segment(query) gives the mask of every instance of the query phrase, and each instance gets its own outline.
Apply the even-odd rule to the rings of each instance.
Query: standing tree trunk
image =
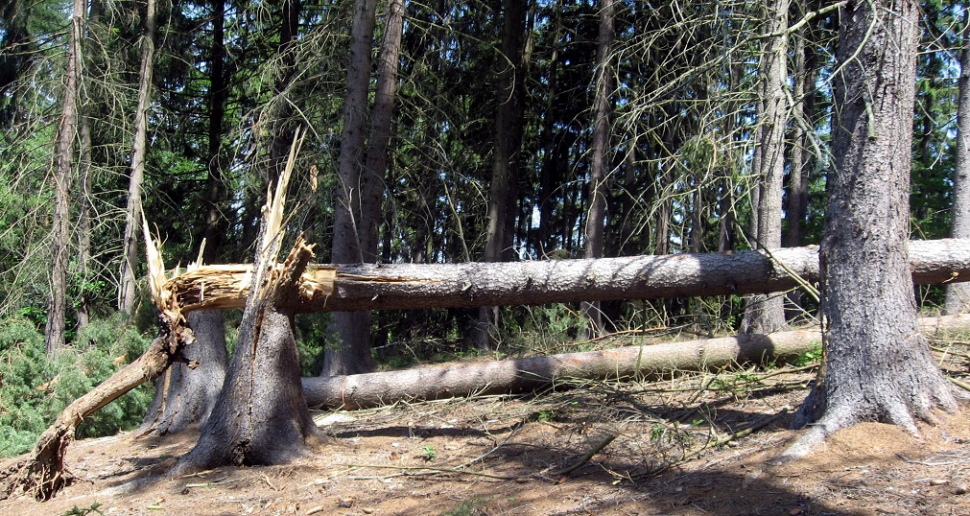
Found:
[[[143,420],[142,431],[164,434],[180,432],[192,425],[205,424],[221,390],[228,366],[223,311],[191,312],[187,319],[196,336],[197,343],[186,348],[183,354],[184,361],[172,365],[156,383],[155,397]],[[204,247],[200,253],[202,264],[215,264],[224,237],[228,230],[228,223],[222,210],[225,198],[223,167],[220,157],[222,129],[228,90],[225,75],[225,48],[224,44],[225,0],[212,0],[212,45],[210,57],[208,104],[209,115],[206,196],[206,215],[203,236]]]
[[[602,258],[604,250],[606,209],[607,177],[610,167],[610,134],[612,130],[612,113],[613,71],[611,63],[612,48],[615,37],[614,20],[615,16],[613,0],[602,0],[599,15],[599,27],[596,59],[594,113],[589,181],[588,185],[589,209],[585,227],[585,237],[584,258]],[[603,330],[602,312],[599,303],[583,303],[582,311],[589,324],[590,335],[599,335]]]
[[[131,317],[135,308],[136,290],[135,276],[139,253],[138,244],[139,221],[142,208],[141,196],[145,170],[145,160],[147,152],[147,121],[148,109],[151,99],[151,94],[155,33],[155,0],[147,0],[143,34],[140,42],[142,46],[138,98],[135,116],[135,132],[131,162],[126,214],[126,222],[123,243],[123,255],[119,309]]]
[[[78,213],[78,257],[77,272],[80,281],[79,296],[77,302],[78,329],[85,327],[90,322],[90,303],[88,286],[90,275],[91,253],[92,209],[92,197],[91,166],[92,162],[91,149],[92,144],[91,129],[91,118],[83,114],[80,118],[80,144],[78,173],[80,185],[80,198]]]
[[[373,207],[366,205],[375,201],[364,195],[362,168],[367,122],[368,93],[371,67],[371,50],[375,21],[376,0],[355,0],[349,64],[347,68],[347,90],[344,101],[343,118],[333,234],[332,261],[336,263],[362,263],[376,261],[376,238],[373,246],[369,246],[364,233],[364,215],[373,213]],[[369,312],[338,312],[333,315],[333,331],[339,338],[339,348],[326,350],[322,375],[357,374],[373,370],[375,365],[370,354],[371,320]],[[367,224],[377,223],[369,220]]]
[[[45,347],[48,357],[66,345],[65,331],[66,325],[69,237],[70,198],[76,134],[78,122],[77,103],[79,92],[81,57],[81,43],[86,4],[84,0],[74,0],[73,4],[61,115],[58,127],[54,177],[54,208],[52,230],[53,250],[51,276],[51,294],[45,331]]]
[[[758,188],[759,192],[757,205],[751,208],[757,210],[756,248],[771,250],[781,248],[781,225],[786,117],[786,100],[784,89],[787,78],[787,36],[789,0],[775,0],[769,4],[768,42],[761,59],[760,67],[763,83],[762,96],[762,109],[759,119],[759,133]],[[748,296],[741,331],[749,333],[769,333],[785,327],[784,296],[776,294]]]
[[[916,434],[915,417],[931,421],[933,409],[955,410],[955,394],[935,364],[925,339],[920,335],[908,259],[909,191],[919,7],[917,0],[884,0],[880,1],[851,1],[841,8],[841,24],[837,60],[839,73],[834,76],[833,169],[829,176],[827,218],[820,254],[822,309],[825,320],[823,338],[824,357],[819,380],[796,415],[795,427],[813,426],[782,455],[782,459],[799,457],[837,430],[862,421],[876,420],[897,424]]]
[[[300,235],[283,264],[276,263],[283,237],[283,207],[288,181],[293,169],[297,147],[294,142],[287,165],[279,179],[276,191],[265,208],[249,288],[234,355],[221,392],[195,447],[176,464],[174,475],[226,465],[263,465],[284,463],[307,453],[309,447],[318,442],[319,436],[303,396],[298,355],[292,327],[293,310],[280,307],[283,301],[298,297],[300,280],[313,253]]]
[[[172,364],[156,381],[156,393],[142,424],[142,431],[153,432],[161,435],[180,432],[195,424],[202,424],[206,422],[221,392],[228,365],[223,310],[190,312],[186,317],[195,337],[195,343],[185,348],[182,354],[183,361]]]
[[[510,193],[516,190],[512,184],[518,179],[512,174],[518,161],[521,139],[521,106],[523,81],[522,72],[522,47],[526,13],[526,2],[514,0],[504,0],[503,5],[503,32],[500,61],[499,82],[497,95],[498,105],[496,116],[496,138],[489,195],[484,260],[489,263],[503,261],[508,240],[506,232],[510,217],[514,217],[514,196]],[[477,346],[481,349],[491,348],[492,336],[489,331],[498,325],[499,307],[482,307],[479,311],[479,317],[475,339]]]
[[[811,23],[799,29],[795,34],[794,57],[795,61],[792,96],[794,100],[791,136],[788,192],[785,210],[787,226],[787,232],[785,236],[785,247],[793,247],[803,245],[804,237],[804,225],[807,216],[809,176],[815,159],[810,152],[814,115],[815,84],[817,61],[814,39],[814,28]],[[787,319],[793,319],[801,314],[802,290],[794,290],[787,295],[790,310]],[[799,19],[811,9],[812,0],[798,0],[795,4]]]
[[[958,238],[970,238],[970,10],[965,10],[963,38],[960,56],[958,115],[958,132],[956,146],[956,166],[955,170],[951,212],[951,236]],[[961,282],[947,285],[945,311],[951,314],[961,313],[970,307],[970,287]]]
[[[224,168],[221,159],[221,140],[225,114],[225,107],[228,96],[228,84],[225,72],[226,51],[224,38],[225,14],[225,0],[212,0],[212,47],[209,61],[210,66],[209,89],[207,93],[209,114],[206,193],[205,205],[207,210],[203,236],[206,246],[202,253],[202,264],[212,264],[217,262],[217,257],[228,228],[228,221],[223,212],[223,205],[226,195]]]

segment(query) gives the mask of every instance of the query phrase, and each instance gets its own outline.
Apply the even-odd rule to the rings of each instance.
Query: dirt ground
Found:
[[[169,478],[164,472],[194,445],[196,435],[138,437],[131,433],[74,443],[66,461],[77,481],[46,503],[20,498],[0,502],[0,515],[97,515],[457,515],[862,515],[897,514],[970,515],[970,408],[953,415],[942,414],[936,425],[922,425],[919,439],[896,427],[869,422],[836,434],[825,446],[800,462],[780,466],[769,463],[798,433],[787,429],[791,411],[805,396],[811,372],[780,370],[766,372],[739,371],[681,377],[660,382],[588,383],[572,390],[520,398],[492,397],[397,405],[364,411],[316,413],[320,428],[337,440],[305,460],[287,466],[222,468],[191,477]]]

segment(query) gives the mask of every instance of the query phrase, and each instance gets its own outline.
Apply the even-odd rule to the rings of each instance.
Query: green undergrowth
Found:
[[[121,316],[117,315],[106,319],[93,321],[80,332],[72,345],[50,358],[45,355],[44,338],[32,322],[22,317],[13,317],[0,321],[0,456],[6,457],[26,452],[35,444],[38,437],[71,402],[92,389],[130,361],[138,357],[148,346],[151,341],[125,322]],[[87,419],[78,429],[77,436],[81,438],[111,435],[139,424],[152,397],[152,384],[145,384],[109,404]]]

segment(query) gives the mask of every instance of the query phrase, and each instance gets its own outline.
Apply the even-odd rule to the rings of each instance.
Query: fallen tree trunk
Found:
[[[736,363],[786,362],[821,345],[821,333],[817,330],[800,330],[766,335],[757,334],[640,346],[626,347],[608,350],[476,363],[470,363],[344,376],[303,378],[303,391],[309,406],[316,407],[352,409],[370,407],[402,401],[417,401],[476,395],[521,393],[555,386],[560,381],[578,379],[622,379],[668,372],[716,369]],[[928,334],[961,328],[970,328],[970,315],[921,319],[924,332]]]
[[[617,258],[489,263],[383,265],[379,264],[333,265],[310,264],[301,278],[298,297],[286,300],[284,308],[297,312],[314,312],[540,304],[558,302],[600,301],[779,292],[818,280],[818,248],[812,247],[776,249],[769,255],[754,251]],[[250,268],[244,265],[224,265],[199,268],[173,278],[166,286],[176,297],[183,311],[243,307],[249,286]],[[910,242],[910,262],[915,284],[929,284],[970,280],[970,238]]]

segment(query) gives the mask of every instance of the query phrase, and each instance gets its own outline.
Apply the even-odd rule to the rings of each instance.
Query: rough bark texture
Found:
[[[156,393],[143,421],[141,430],[161,435],[178,432],[206,422],[222,389],[228,366],[223,311],[194,311],[186,316],[195,336],[195,344],[184,349],[181,361],[172,364],[156,381]]]
[[[196,445],[175,467],[172,474],[176,475],[226,465],[264,465],[285,463],[307,453],[308,449],[318,438],[317,429],[310,416],[302,393],[296,345],[292,330],[292,313],[278,308],[279,300],[294,295],[297,282],[312,253],[300,237],[282,268],[269,268],[261,274],[258,263],[254,281],[258,287],[251,294],[244,312],[234,356],[221,393]],[[278,245],[272,243],[258,260],[272,260]],[[272,236],[263,241],[279,241]]]
[[[54,179],[54,205],[52,227],[52,244],[51,295],[49,300],[47,321],[45,329],[45,352],[50,356],[66,345],[65,334],[67,299],[70,199],[76,133],[78,122],[77,102],[80,77],[81,44],[86,4],[83,0],[74,0],[72,11],[61,115],[57,133]]]
[[[475,395],[521,393],[554,386],[558,383],[579,379],[627,378],[669,372],[717,368],[736,363],[788,360],[809,351],[820,343],[820,333],[811,331],[795,331],[766,335],[756,334],[645,346],[635,346],[607,350],[478,363],[472,363],[346,376],[303,378],[303,386],[308,406],[347,409],[372,407],[401,401],[426,400]]]
[[[970,238],[970,11],[965,10],[963,40],[960,56],[960,63],[958,113],[958,134],[956,140],[956,165],[954,177],[953,198],[951,209],[951,238]],[[970,287],[964,283],[955,283],[948,286],[945,307],[947,313],[960,313],[966,311],[970,305]]]
[[[300,298],[291,301],[294,312],[309,312],[512,305],[738,294],[782,291],[799,286],[794,275],[810,283],[819,281],[818,247],[786,248],[772,252],[774,260],[756,251],[611,258],[591,260],[552,260],[498,263],[359,265],[310,265],[300,281]],[[172,279],[166,287],[175,294],[183,311],[243,307],[248,291],[249,266],[226,265],[200,268]],[[930,284],[970,279],[970,240],[910,241],[910,269],[917,284]]]
[[[138,98],[135,116],[135,133],[131,160],[126,213],[126,221],[123,245],[124,259],[122,265],[119,310],[131,316],[135,307],[136,291],[135,273],[138,260],[138,237],[142,206],[142,186],[144,179],[148,140],[147,136],[148,110],[151,97],[155,32],[155,0],[147,0],[145,13],[143,34],[140,42],[142,46]]]
[[[373,243],[367,241],[370,235],[363,224],[376,224],[376,221],[365,221],[364,217],[374,217],[372,188],[364,189],[362,169],[367,123],[368,89],[371,71],[371,50],[375,21],[376,0],[356,0],[354,4],[354,14],[349,62],[347,70],[347,92],[344,100],[343,119],[334,222],[332,260],[337,263],[375,262],[377,249],[376,230]],[[370,354],[370,340],[371,320],[369,313],[335,313],[331,330],[339,336],[340,348],[326,351],[322,375],[361,373],[372,370],[375,366]],[[379,212],[380,200],[378,195],[376,208]],[[366,178],[369,185],[372,178]]]
[[[526,12],[525,3],[517,0],[503,0],[503,17],[502,56],[499,61],[498,75],[495,145],[488,203],[484,262],[500,262],[508,259],[511,251],[507,246],[510,236],[506,230],[514,220],[516,209],[514,202],[518,174],[516,173],[522,136],[522,122],[521,109],[523,73],[522,64],[522,46]],[[488,349],[492,346],[491,329],[499,324],[497,307],[482,307],[479,312],[479,318],[475,333],[476,345],[481,349]]]
[[[762,107],[759,119],[759,186],[756,249],[779,249],[782,242],[781,227],[785,137],[786,121],[788,117],[787,105],[784,87],[787,80],[787,54],[788,0],[774,0],[769,3],[767,29],[770,36],[761,58],[760,68],[763,76]],[[747,296],[744,316],[741,331],[749,333],[769,333],[785,327],[784,295],[758,295]]]
[[[604,254],[607,189],[607,179],[610,166],[610,135],[612,128],[612,100],[614,73],[611,64],[612,48],[615,37],[614,21],[615,13],[613,0],[604,0],[600,5],[595,79],[596,91],[594,102],[593,130],[588,189],[589,207],[585,229],[584,258],[601,258]],[[589,320],[589,329],[594,336],[602,331],[602,313],[598,303],[584,303],[582,307],[583,315]]]
[[[347,409],[364,408],[404,401],[427,400],[478,395],[518,393],[548,388],[577,379],[633,378],[680,371],[697,371],[746,362],[779,363],[815,349],[821,343],[821,332],[817,330],[800,330],[767,335],[749,334],[732,337],[617,348],[609,350],[477,363],[468,363],[348,376],[303,378],[303,388],[308,406]],[[970,316],[920,319],[924,335],[970,328]]]
[[[956,409],[954,392],[933,361],[927,344],[919,331],[906,243],[909,229],[909,188],[916,54],[918,39],[918,3],[914,0],[884,0],[879,2],[851,1],[842,8],[838,62],[841,68],[834,81],[835,112],[833,145],[834,169],[829,176],[829,198],[825,231],[820,256],[822,275],[822,309],[825,320],[823,371],[818,382],[795,417],[795,426],[814,426],[781,457],[785,459],[798,457],[835,431],[862,421],[878,420],[896,424],[916,433],[915,418],[932,420],[933,409]]]
[[[213,30],[212,39],[212,46],[209,58],[210,70],[208,99],[208,126],[206,194],[204,203],[206,210],[204,233],[205,248],[202,253],[202,263],[217,263],[217,256],[228,229],[228,220],[223,211],[226,198],[226,190],[223,163],[221,157],[221,138],[229,89],[225,71],[226,54],[225,41],[225,0],[215,0],[211,1]]]
[[[811,152],[814,125],[815,87],[818,62],[816,54],[815,34],[813,24],[805,24],[794,33],[794,75],[792,96],[795,102],[793,106],[788,183],[785,212],[787,225],[784,243],[786,247],[796,247],[804,244],[804,225],[807,218],[809,178],[815,159]],[[794,319],[802,314],[802,291],[789,292],[786,314],[788,319]],[[796,18],[803,18],[811,8],[811,0],[798,0],[796,4]]]

